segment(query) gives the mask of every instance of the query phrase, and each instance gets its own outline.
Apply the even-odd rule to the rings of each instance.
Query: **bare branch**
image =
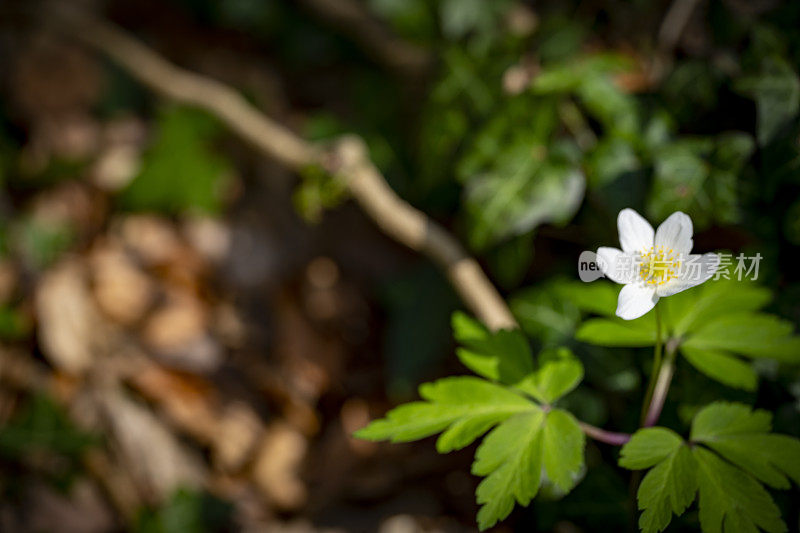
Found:
[[[92,17],[84,12],[59,10],[57,22],[72,36],[108,55],[146,85],[172,100],[201,107],[216,115],[238,134],[268,156],[295,170],[311,165],[319,164],[343,177],[352,196],[385,233],[410,248],[427,255],[441,266],[466,305],[491,329],[512,328],[517,325],[506,303],[475,260],[469,256],[455,238],[421,212],[397,196],[370,160],[361,140],[348,135],[327,152],[311,144],[269,118],[226,85],[176,67],[142,44],[111,24]]]

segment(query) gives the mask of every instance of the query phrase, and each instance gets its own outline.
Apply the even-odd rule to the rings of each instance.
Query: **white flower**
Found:
[[[673,213],[654,231],[651,225],[633,209],[627,208],[619,212],[618,219],[618,230],[622,250],[603,246],[597,250],[597,262],[603,273],[614,282],[626,285],[620,291],[616,315],[626,320],[632,320],[645,314],[653,308],[660,297],[666,297],[700,284],[712,277],[719,266],[720,258],[717,254],[709,253],[702,255],[690,254],[693,244],[693,225],[689,216],[681,212]]]

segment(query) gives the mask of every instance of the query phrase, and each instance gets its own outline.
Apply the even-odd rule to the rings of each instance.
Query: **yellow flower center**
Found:
[[[646,284],[655,286],[662,285],[677,277],[681,262],[677,254],[671,249],[666,249],[660,246],[653,246],[649,250],[641,252],[639,275]]]

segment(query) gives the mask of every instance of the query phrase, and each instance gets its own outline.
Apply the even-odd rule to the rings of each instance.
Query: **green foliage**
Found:
[[[155,509],[144,509],[140,511],[133,529],[134,533],[201,533],[217,531],[228,531],[230,527],[230,519],[232,512],[232,506],[205,493],[186,489],[178,489],[172,495],[169,500],[160,507]]]
[[[791,437],[771,433],[771,414],[741,404],[718,402],[704,407],[694,418],[688,443],[675,433],[665,428],[648,428],[637,431],[621,451],[619,466],[634,470],[649,469],[638,488],[637,497],[641,513],[639,525],[643,532],[662,532],[671,520],[672,514],[681,515],[698,495],[700,522],[704,532],[755,531],[759,528],[769,532],[787,531],[779,510],[762,484],[781,489],[790,489],[789,478],[800,485],[800,441]]]
[[[58,258],[72,246],[76,239],[75,230],[71,225],[64,223],[60,224],[43,220],[33,216],[29,216],[17,221],[11,229],[10,242],[11,247],[23,257],[26,263],[36,270],[42,270],[56,262]]]
[[[79,457],[88,447],[96,443],[95,437],[75,427],[57,404],[45,396],[39,395],[30,398],[8,423],[0,428],[0,455],[11,458],[19,458],[33,452],[51,452],[75,458]]]
[[[751,96],[756,101],[758,122],[757,127],[759,145],[764,145],[775,139],[787,122],[794,118],[800,109],[800,80],[797,74],[785,60],[778,56],[768,56],[762,59],[759,72],[751,76],[740,79],[736,85],[739,90]]]
[[[738,357],[766,358],[788,363],[800,363],[800,337],[793,334],[794,328],[790,322],[758,311],[771,299],[770,292],[751,281],[740,281],[720,279],[666,298],[660,305],[664,305],[664,326],[667,342],[676,345],[688,362],[705,375],[729,386],[753,391],[757,385],[757,376],[751,365]],[[581,341],[602,346],[626,346],[639,347],[655,345],[656,329],[653,312],[633,321],[625,321],[613,316],[615,307],[609,300],[604,307],[593,310],[609,318],[592,318],[585,321],[576,332],[576,338]]]
[[[297,186],[292,195],[292,199],[295,209],[307,222],[315,224],[320,222],[325,210],[338,206],[346,196],[346,189],[342,181],[330,176],[325,170],[317,166],[308,166],[301,172],[302,182]]]
[[[494,333],[461,312],[453,315],[453,327],[456,338],[463,346],[457,353],[466,366],[486,379],[475,377],[452,377],[421,385],[419,391],[422,401],[401,405],[356,433],[357,437],[370,440],[412,441],[440,433],[436,443],[437,451],[444,453],[465,447],[489,431],[477,450],[472,472],[485,478],[478,487],[476,495],[480,507],[478,522],[482,531],[509,515],[515,503],[526,506],[545,485],[551,495],[563,495],[570,491],[582,475],[585,438],[576,419],[566,411],[550,406],[579,385],[583,375],[583,365],[566,349],[552,349],[540,354],[536,366],[525,337],[517,330],[504,330]]]
[[[231,164],[211,149],[211,141],[218,133],[218,125],[212,117],[198,110],[182,107],[169,107],[162,111],[158,119],[156,138],[143,158],[141,168],[137,176],[120,194],[119,201],[124,208],[135,210],[154,210],[172,214],[194,211],[218,213],[223,206],[225,178],[230,172]]]

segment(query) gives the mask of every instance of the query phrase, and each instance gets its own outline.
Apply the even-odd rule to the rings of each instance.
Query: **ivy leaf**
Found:
[[[780,57],[768,57],[763,60],[761,72],[754,76],[744,78],[737,84],[737,88],[742,92],[750,94],[756,102],[758,123],[757,128],[759,144],[764,145],[774,139],[786,122],[790,121],[797,113],[800,108],[800,80],[789,64]]]
[[[471,370],[477,374],[494,381],[498,381],[505,384],[513,384],[520,381],[533,371],[533,357],[528,342],[522,333],[517,330],[504,330],[494,333],[490,332],[482,325],[465,314],[457,311],[452,318],[452,326],[456,340],[464,346],[458,349],[456,353],[460,361]]]
[[[583,464],[583,453],[585,438],[576,420],[567,412],[555,409],[546,413],[541,410],[520,414],[508,419],[489,434],[478,449],[472,471],[476,475],[487,476],[479,485],[476,492],[477,500],[482,506],[478,514],[479,528],[484,531],[509,515],[515,502],[526,507],[536,495],[543,481],[543,474],[560,490],[566,492],[574,486]]]
[[[356,437],[368,440],[390,440],[394,442],[404,442],[416,440],[444,431],[437,441],[437,449],[441,453],[463,448],[497,424],[512,415],[522,412],[539,410],[538,406],[516,393],[502,386],[474,377],[452,377],[421,385],[419,392],[424,401],[407,403],[389,411],[384,419],[377,420],[355,433]]]

